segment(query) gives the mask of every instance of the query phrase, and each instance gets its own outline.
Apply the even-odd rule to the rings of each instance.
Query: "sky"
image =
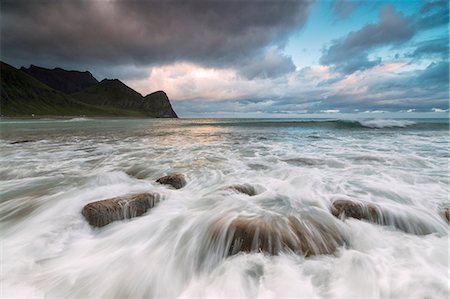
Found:
[[[430,0],[372,1],[322,0],[252,1],[188,0],[183,1],[83,0],[58,1],[54,0],[0,0],[0,59],[16,67],[34,65],[92,72],[97,79],[117,78],[144,95],[157,90],[164,90],[168,95],[177,114],[182,117],[293,117],[309,114],[332,115],[336,113],[374,114],[385,113],[449,113],[449,5],[447,1]]]

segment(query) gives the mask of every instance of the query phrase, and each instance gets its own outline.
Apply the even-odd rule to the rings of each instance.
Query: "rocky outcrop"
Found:
[[[332,203],[331,209],[331,213],[335,216],[343,220],[347,218],[354,218],[360,220],[365,220],[371,223],[387,226],[391,226],[410,234],[423,235],[434,233],[444,233],[445,231],[441,224],[432,217],[423,212],[403,210],[398,211],[384,207],[371,203],[367,203],[348,200],[337,200]]]
[[[94,202],[87,204],[82,210],[82,214],[90,224],[95,227],[102,227],[114,221],[132,218],[139,216],[147,212],[147,210],[154,207],[159,201],[159,194],[155,193],[141,193],[132,195],[107,199]]]
[[[162,118],[177,118],[176,114],[173,110],[167,95],[161,91],[150,94],[145,97],[117,79],[105,79],[97,84],[72,95],[77,100],[86,104],[93,105],[100,107],[112,107],[116,109],[125,110],[135,114],[135,116],[144,116]]]
[[[180,189],[184,187],[187,183],[187,182],[184,175],[180,173],[174,173],[176,174],[171,174],[160,178],[155,181],[161,184],[168,185],[169,185],[176,189]]]
[[[148,111],[152,116],[162,118],[178,118],[177,114],[174,111],[167,95],[164,91],[157,91],[147,95],[143,99],[143,110]]]
[[[245,194],[249,196],[255,196],[257,193],[257,191],[255,187],[249,184],[237,184],[233,185],[227,186],[222,189],[227,190],[231,190],[236,192]]]
[[[306,256],[334,253],[338,247],[344,245],[345,239],[337,227],[331,223],[321,222],[315,219],[306,217],[287,217],[279,215],[272,215],[267,217],[257,216],[240,216],[231,220],[225,217],[214,223],[209,229],[209,233],[211,240],[211,247],[220,254],[224,256],[228,256],[236,254],[240,252],[262,252],[273,255],[276,255],[282,252],[294,252]]]

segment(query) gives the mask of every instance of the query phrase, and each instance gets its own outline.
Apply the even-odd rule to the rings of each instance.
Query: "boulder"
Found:
[[[176,173],[174,174],[168,175],[160,178],[155,181],[159,183],[161,184],[168,185],[169,185],[176,189],[179,189],[184,187],[187,183],[184,175],[180,173]]]
[[[276,255],[282,252],[294,252],[301,255],[308,256],[334,253],[338,247],[344,245],[345,241],[343,236],[337,227],[331,223],[320,222],[311,218],[300,218],[292,216],[288,217],[277,215],[264,216],[239,216],[231,220],[226,218],[223,218],[213,224],[209,230],[209,235],[211,239],[210,247],[223,256],[230,256],[242,252],[263,252],[272,255]]]
[[[407,208],[400,210],[389,209],[375,204],[346,200],[337,200],[332,203],[331,209],[331,213],[342,220],[346,218],[354,218],[360,220],[365,220],[371,223],[382,225],[395,227],[395,228],[410,234],[423,235],[434,233],[438,233],[441,234],[445,232],[445,228],[432,216],[423,211]]]
[[[127,219],[140,216],[156,205],[159,201],[159,194],[155,193],[141,193],[127,196],[111,198],[90,203],[84,206],[82,210],[82,214],[90,224],[95,227],[102,227],[114,221],[119,220]]]
[[[248,195],[249,196],[253,196],[257,194],[256,188],[253,186],[249,184],[234,184],[236,185],[232,185],[222,188],[225,190],[231,190]]]
[[[370,222],[379,223],[381,224],[381,210],[376,206],[370,203],[365,203],[347,200],[337,200],[333,202],[331,209],[331,213],[338,218],[343,219],[348,217],[353,218],[360,220],[362,219],[367,220]]]

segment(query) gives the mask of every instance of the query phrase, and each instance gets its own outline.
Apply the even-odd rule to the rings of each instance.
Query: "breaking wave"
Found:
[[[209,125],[229,127],[296,127],[313,128],[336,129],[402,129],[406,128],[424,130],[443,130],[448,129],[449,125],[448,121],[444,120],[439,122],[433,121],[393,120],[395,119],[374,119],[354,120],[336,119],[294,120],[282,120],[278,119],[274,120],[258,120],[248,119],[240,122],[230,121],[220,121],[206,122],[199,124],[195,124],[196,126],[201,125]]]

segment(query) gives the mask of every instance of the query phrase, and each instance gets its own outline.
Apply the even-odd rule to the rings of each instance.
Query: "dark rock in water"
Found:
[[[303,255],[308,256],[334,253],[338,247],[344,245],[345,241],[337,227],[329,223],[322,223],[311,218],[286,217],[278,215],[276,216],[262,217],[240,216],[230,221],[225,218],[223,218],[212,225],[209,231],[211,238],[212,247],[218,249],[220,254],[227,256],[233,255],[239,252],[264,252],[275,256],[281,252],[293,252]]]
[[[236,185],[231,185],[224,188],[223,189],[227,190],[231,190],[251,196],[253,196],[257,194],[256,188],[253,186],[249,184],[234,184]]]
[[[184,175],[180,173],[176,173],[166,176],[162,177],[156,180],[156,182],[161,183],[159,184],[169,185],[176,189],[179,189],[185,186],[187,183]]]
[[[331,209],[331,213],[335,216],[343,220],[348,217],[360,220],[365,220],[369,222],[381,225],[390,226],[394,227],[404,232],[419,235],[424,235],[434,233],[442,233],[445,229],[433,219],[423,212],[417,212],[405,210],[397,211],[389,209],[370,203],[366,203],[347,200],[337,200],[333,202]]]
[[[82,215],[86,218],[90,225],[97,227],[102,227],[114,221],[126,219],[140,216],[146,212],[149,209],[155,206],[155,204],[159,202],[159,194],[155,193],[141,193],[132,195],[107,199],[90,203],[85,206],[82,211]]]
[[[9,144],[18,144],[32,142],[35,140],[19,140],[17,141],[12,142]]]
[[[445,219],[447,223],[450,223],[450,208],[443,208],[442,212],[441,210],[442,217],[443,215],[444,221]]]
[[[361,220],[362,219],[367,220],[371,222],[380,223],[381,216],[380,209],[376,206],[372,204],[368,203],[357,202],[348,200],[337,200],[333,202],[331,209],[332,214],[337,217],[342,219],[347,217],[354,218]]]

